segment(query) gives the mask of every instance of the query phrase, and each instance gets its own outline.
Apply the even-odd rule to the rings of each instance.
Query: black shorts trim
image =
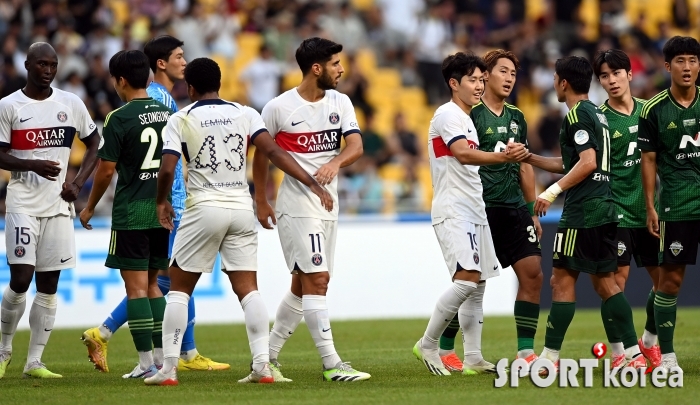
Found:
[[[592,228],[557,228],[553,249],[553,266],[591,274],[613,272],[617,270],[617,223],[611,223]]]
[[[506,267],[511,266],[524,258],[532,256],[541,256],[541,247],[532,218],[526,206],[517,208],[495,207],[486,208],[486,212],[497,257],[502,267]]]

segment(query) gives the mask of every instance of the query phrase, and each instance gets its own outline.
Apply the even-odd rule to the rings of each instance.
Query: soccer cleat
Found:
[[[623,367],[627,362],[625,354],[613,354],[612,357],[611,369],[613,369],[617,367]]]
[[[279,383],[280,382],[292,382],[292,380],[283,376],[281,372],[281,366],[277,361],[276,359],[271,359],[269,365],[270,370],[271,374],[273,377],[275,382]]]
[[[178,371],[213,371],[226,370],[230,369],[230,365],[226,363],[222,363],[216,362],[209,358],[205,357],[198,353],[192,360],[186,361],[180,358],[178,362]]]
[[[624,367],[628,367],[639,368],[646,370],[647,369],[647,365],[646,360],[644,356],[640,354],[637,355],[637,356],[632,359],[631,359],[626,363]]]
[[[670,354],[663,355],[662,358],[662,362],[660,366],[666,368],[666,370],[670,372],[673,367],[677,367],[680,369],[675,353],[668,353]]]
[[[141,369],[140,365],[138,363],[133,371],[129,373],[122,376],[125,379],[131,379],[146,378],[154,376],[159,370],[152,364],[149,368],[145,370]]]
[[[452,375],[443,365],[438,354],[437,350],[434,350],[434,353],[430,353],[422,349],[421,344],[421,339],[415,345],[413,349],[413,353],[416,358],[424,364],[430,373],[436,375],[440,376],[445,375]]]
[[[11,362],[12,356],[11,352],[0,352],[0,378],[1,380],[4,376],[7,368]]]
[[[330,369],[324,369],[323,373],[323,377],[325,381],[334,381],[347,382],[360,381],[367,380],[371,378],[370,374],[355,370],[351,367],[349,363],[344,362],[340,361],[342,362],[337,363],[334,368]]]
[[[463,373],[465,375],[472,375],[490,373],[496,373],[496,369],[495,365],[483,359],[479,363],[475,364],[469,364],[465,362],[464,364]]]
[[[538,374],[542,377],[544,377],[548,376],[549,373],[547,368],[543,367],[539,370]],[[558,374],[559,366],[559,360],[557,360],[557,361],[552,364],[554,364],[555,374]]]
[[[52,379],[56,379],[64,377],[59,374],[49,371],[44,364],[38,361],[35,361],[30,364],[26,366],[23,373],[23,378],[31,378]]]
[[[94,364],[95,369],[103,372],[107,372],[109,371],[107,363],[107,355],[108,341],[102,338],[99,331],[99,328],[95,327],[84,331],[82,335],[83,344],[87,347],[89,360]]]
[[[538,357],[535,353],[532,353],[527,356],[521,359],[525,360],[527,364],[527,369],[529,373],[529,371],[531,366],[535,361],[539,359],[539,355]],[[516,359],[521,358],[516,356]]]
[[[266,364],[260,372],[254,371],[253,369],[249,375],[242,379],[238,380],[238,383],[245,383],[243,384],[252,383],[258,383],[265,384],[274,383],[275,380],[271,373],[270,367]]]
[[[151,386],[178,386],[177,371],[176,367],[170,370],[171,371],[166,372],[161,368],[158,372],[151,376],[144,379],[144,384]]]
[[[463,368],[463,363],[456,354],[453,352],[444,356],[440,356],[442,363],[447,370],[457,372],[462,372]]]
[[[662,361],[661,356],[660,348],[658,345],[654,345],[648,348],[645,347],[641,338],[638,341],[638,345],[641,352],[644,356],[649,362],[652,368],[660,367]]]

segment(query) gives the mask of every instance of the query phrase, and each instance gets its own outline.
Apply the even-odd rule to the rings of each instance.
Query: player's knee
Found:
[[[38,292],[51,295],[56,294],[58,282],[60,277],[60,271],[52,271],[46,272],[36,273],[36,288]]]
[[[317,273],[312,276],[307,278],[303,284],[303,292],[306,296],[307,294],[314,295],[325,295],[328,289],[329,277],[327,273]]]

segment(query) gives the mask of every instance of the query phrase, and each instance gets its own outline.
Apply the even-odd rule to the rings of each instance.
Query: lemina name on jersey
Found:
[[[694,102],[687,108],[679,104],[673,97],[668,89],[661,92],[648,101],[640,114],[639,127],[639,146],[642,151],[656,152],[657,169],[660,180],[659,206],[658,211],[659,219],[663,221],[683,221],[700,219],[700,201],[697,197],[697,188],[700,184],[700,106],[698,100],[700,89],[698,86]]]
[[[609,130],[606,117],[600,109],[588,100],[582,100],[572,107],[564,120],[560,133],[560,142],[564,172],[568,173],[580,159],[580,154],[586,150],[592,148],[596,150],[596,169],[585,179],[566,192],[565,202],[559,226],[563,228],[591,228],[618,221],[610,187],[611,154]]]
[[[134,99],[108,115],[104,124],[103,141],[98,152],[98,158],[118,163],[116,167],[118,177],[113,206],[112,221],[112,230],[137,230],[157,228],[161,227],[156,215],[155,201],[157,184],[157,176],[160,164],[163,141],[163,131],[171,113],[167,106],[151,98]]]
[[[610,135],[611,157],[611,191],[616,205],[620,228],[641,228],[646,227],[646,215],[643,191],[641,184],[641,152],[638,146],[639,116],[646,100],[634,99],[634,109],[629,116],[614,110],[607,101],[599,107],[607,119]]]

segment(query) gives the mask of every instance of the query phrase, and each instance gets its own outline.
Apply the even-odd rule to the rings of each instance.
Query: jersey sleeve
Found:
[[[341,132],[344,137],[354,133],[361,133],[357,120],[355,111],[351,101],[348,96],[343,94],[342,99],[342,107],[343,109],[341,117]]]
[[[448,148],[455,142],[461,139],[467,139],[462,123],[462,121],[459,116],[452,112],[446,111],[436,117],[434,123],[434,128]],[[470,117],[469,119],[469,126],[473,129],[466,129],[469,131],[473,131],[476,136],[476,131]]]
[[[73,104],[74,112],[76,116],[76,123],[75,121],[76,129],[79,134],[79,138],[83,140],[94,135],[97,135],[98,133],[96,126],[89,113],[84,103],[76,96]]]
[[[0,147],[10,147],[11,143],[12,117],[11,106],[7,103],[0,103]]]
[[[261,113],[261,118],[265,126],[272,137],[275,138],[280,128],[280,124],[277,119],[277,111],[275,98],[264,106]]]
[[[114,162],[118,161],[121,153],[122,145],[122,132],[117,118],[111,116],[111,112],[106,118],[103,130],[103,135],[97,155],[101,159]]]
[[[250,123],[250,128],[249,132],[250,138],[250,142],[253,142],[256,137],[260,134],[264,132],[269,132],[261,116],[257,111],[250,107],[244,107],[245,114],[248,119]]]
[[[182,154],[183,149],[182,144],[183,142],[181,130],[182,129],[181,116],[180,114],[173,114],[168,121],[164,129],[163,138],[163,148],[162,153],[175,155],[179,158]]]
[[[598,149],[598,144],[596,136],[596,125],[593,118],[588,114],[578,114],[577,118],[572,119],[569,123],[567,134],[571,141],[577,153],[579,154],[588,149],[592,148],[596,150]],[[567,115],[566,121],[569,119],[569,115]]]
[[[525,145],[525,147],[529,147],[528,138],[527,139],[528,132],[528,128],[527,123],[524,116],[520,114],[520,125],[519,132],[520,136],[518,142],[519,142]]]
[[[658,128],[655,111],[653,108],[648,111],[643,111],[639,118],[638,137],[638,147],[643,151],[657,151],[658,145]]]

